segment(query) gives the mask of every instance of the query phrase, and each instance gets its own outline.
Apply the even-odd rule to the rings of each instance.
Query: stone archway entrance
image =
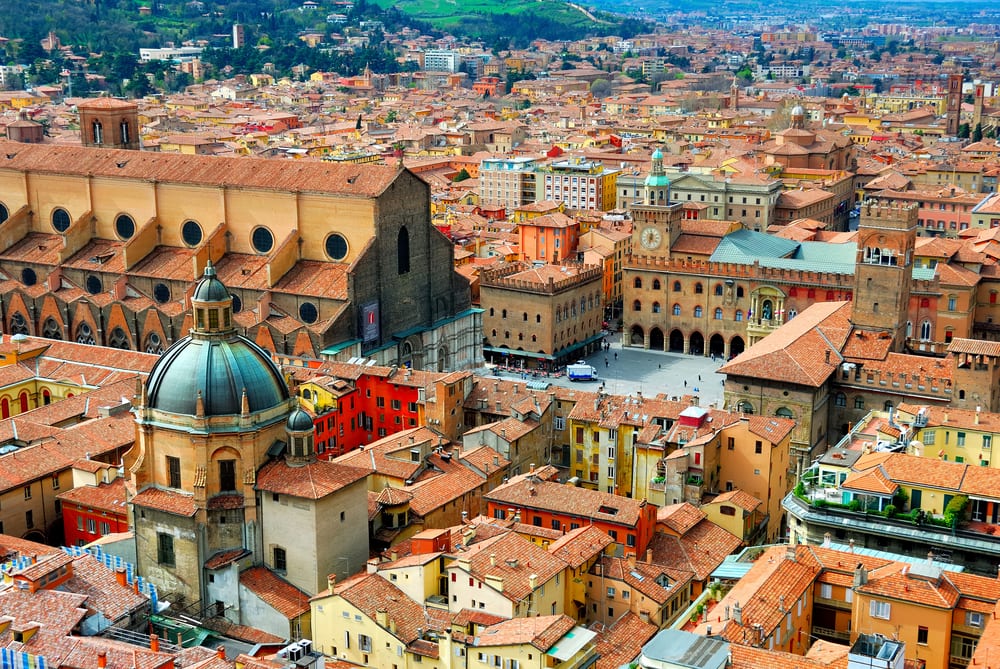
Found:
[[[742,337],[737,335],[732,338],[730,342],[730,357],[734,357],[742,353],[745,349],[745,343]]]
[[[633,346],[644,347],[645,342],[644,332],[642,327],[638,325],[633,325],[630,332],[630,345]]]
[[[662,329],[655,327],[650,330],[649,337],[649,349],[652,350],[660,351],[664,350],[664,335]]]
[[[725,343],[723,337],[719,334],[714,334],[709,341],[709,354],[715,357],[724,357],[725,353]]]
[[[671,331],[669,338],[669,351],[680,353],[684,352],[684,334],[679,330],[676,329]]]
[[[689,352],[693,355],[704,355],[705,345],[704,336],[698,332],[693,332],[690,337]]]

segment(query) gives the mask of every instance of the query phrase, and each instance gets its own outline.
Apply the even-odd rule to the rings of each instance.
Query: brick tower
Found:
[[[912,267],[917,225],[917,205],[880,204],[869,200],[863,205],[859,228],[853,303],[853,323],[856,328],[884,334],[893,338],[892,351],[902,351],[905,343],[907,317],[912,276]]]
[[[125,149],[140,150],[137,103],[115,98],[102,97],[87,100],[78,104],[80,123],[81,139],[84,146],[102,148]]]

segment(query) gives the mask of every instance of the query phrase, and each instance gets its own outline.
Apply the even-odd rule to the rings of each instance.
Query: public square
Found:
[[[554,385],[596,391],[603,383],[607,393],[622,395],[634,394],[638,391],[650,397],[663,393],[672,398],[690,394],[699,396],[699,406],[722,406],[724,376],[715,372],[722,364],[721,360],[713,361],[707,357],[623,347],[621,343],[622,332],[615,332],[607,335],[605,339],[610,345],[610,350],[597,352],[583,359],[597,370],[598,379],[591,381],[571,381],[564,375],[543,377]],[[486,373],[498,373],[505,378],[518,378],[522,376],[519,370],[504,370],[498,367],[490,370]],[[536,380],[529,374],[527,379]]]

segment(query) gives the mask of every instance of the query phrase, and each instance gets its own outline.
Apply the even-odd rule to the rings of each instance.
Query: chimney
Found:
[[[789,545],[786,549],[786,559],[795,563],[796,559],[796,550],[794,545]]]
[[[105,669],[107,666],[107,656],[106,651],[98,651],[97,664],[98,669]]]
[[[495,567],[496,565],[496,555],[495,553],[491,553],[489,557],[491,567]]]
[[[220,644],[221,645],[217,646],[216,653],[217,658],[221,660],[226,660],[226,651],[225,646]]]
[[[852,537],[849,541],[849,552],[853,553],[854,551],[854,547],[855,541]]]
[[[537,588],[538,580],[538,574],[530,574],[529,577],[529,585],[531,590],[533,591]]]
[[[779,603],[778,607],[780,612],[784,613],[786,612],[785,603],[785,596],[783,595],[779,595]]]
[[[151,634],[149,637],[150,650],[153,652],[160,652],[160,644],[158,636],[155,634]]]
[[[534,473],[536,466],[536,464],[534,463],[530,463],[529,468],[529,473]]]
[[[733,619],[737,625],[743,626],[742,609],[738,601],[735,601],[733,608]]]
[[[645,558],[646,563],[651,564],[652,564],[652,561],[653,551],[651,548],[647,548],[646,553],[646,560]]]
[[[124,587],[128,587],[126,568],[121,567],[117,568],[115,574],[116,580],[120,586]]]
[[[868,580],[868,576],[867,571],[861,563],[858,563],[854,571],[852,586],[856,588],[867,584]]]
[[[383,608],[381,608],[376,611],[376,621],[379,626],[385,629],[388,629],[388,616],[387,611]]]
[[[327,577],[327,583],[328,589],[332,592],[334,589],[336,582],[336,574],[329,574]]]
[[[825,548],[829,548],[832,542],[832,536],[830,532],[826,532],[824,535],[824,539],[822,545]]]
[[[636,565],[636,556],[634,553],[630,553],[627,558],[629,567],[630,569],[634,570]]]

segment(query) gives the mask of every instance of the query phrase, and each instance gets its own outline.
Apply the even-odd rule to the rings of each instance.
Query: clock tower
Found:
[[[670,181],[664,170],[662,153],[658,148],[651,156],[651,171],[645,180],[641,203],[633,204],[629,207],[633,222],[633,238],[632,251],[633,255],[669,258],[670,250],[681,231],[681,205],[670,201]]]
[[[662,152],[657,149],[652,155],[651,172],[645,180],[641,202],[628,206],[633,223],[631,253],[624,267],[622,292],[623,298],[623,345],[658,350],[666,350],[665,332],[671,331],[667,326],[669,310],[667,306],[669,270],[668,264],[673,246],[681,232],[683,210],[681,204],[670,202],[670,181],[664,170]]]

